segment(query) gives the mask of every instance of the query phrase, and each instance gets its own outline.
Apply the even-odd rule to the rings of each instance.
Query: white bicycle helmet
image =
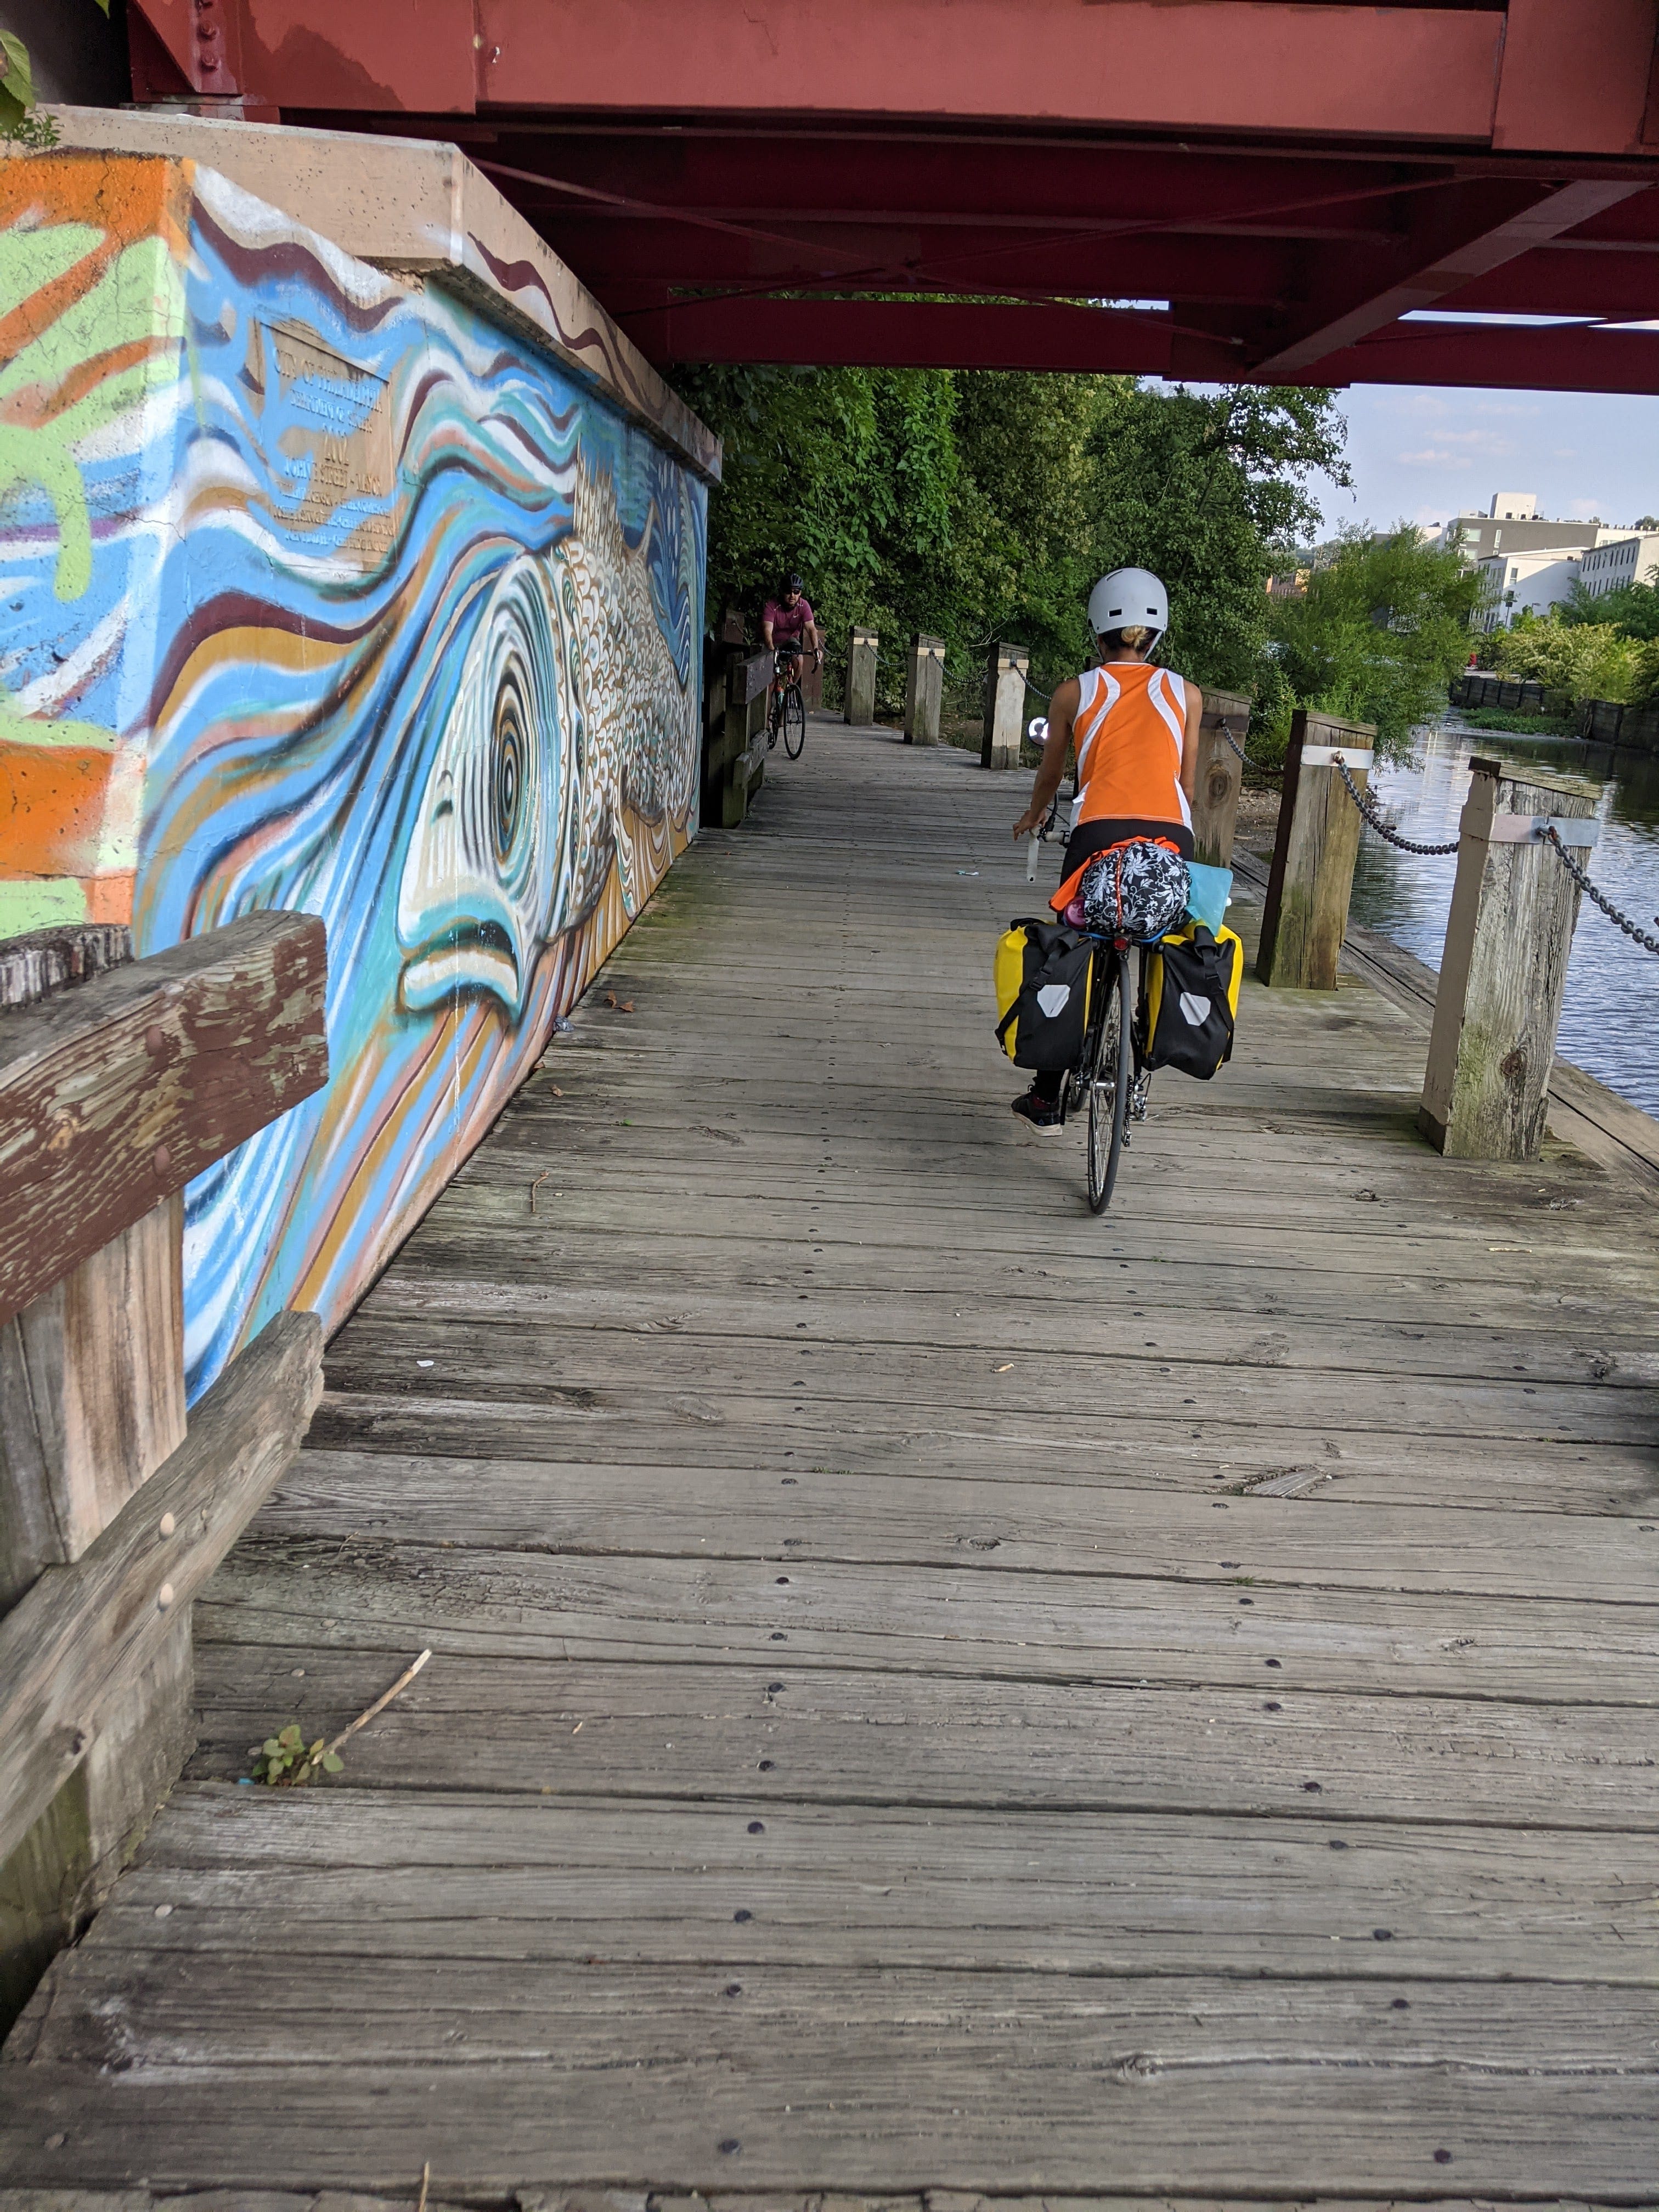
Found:
[[[1089,622],[1097,635],[1133,626],[1146,626],[1160,637],[1169,626],[1168,593],[1160,580],[1145,568],[1130,567],[1116,569],[1102,577],[1091,592],[1087,609]]]

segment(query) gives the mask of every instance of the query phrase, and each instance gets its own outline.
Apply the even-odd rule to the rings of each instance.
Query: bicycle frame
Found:
[[[1093,932],[1082,932],[1093,944],[1090,977],[1091,1012],[1078,1068],[1091,1065],[1097,1028],[1105,1000],[1108,978],[1106,961],[1139,951],[1131,1036],[1133,1079],[1137,1083],[1146,1072],[1144,1060],[1146,966],[1149,946],[1125,938],[1109,937]],[[1073,1068],[1061,1089],[1060,1103],[1062,1126],[1075,1099],[1073,1095],[1079,1071]]]

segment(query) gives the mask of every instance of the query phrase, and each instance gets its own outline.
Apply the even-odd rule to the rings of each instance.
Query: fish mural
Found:
[[[187,1370],[194,1396],[276,1310],[311,1306],[335,1327],[489,1127],[569,1006],[696,829],[706,488],[680,455],[471,301],[382,276],[215,173],[185,161],[57,155],[0,163],[0,802],[37,794],[30,834],[0,850],[0,934],[77,915],[130,920],[143,954],[266,906],[318,913],[328,925],[331,1084],[188,1188],[185,1224]]]
[[[651,548],[659,528],[653,507],[641,544],[629,546],[619,522],[613,485],[578,462],[571,532],[547,557],[521,556],[497,580],[477,628],[404,865],[398,905],[398,935],[410,960],[401,988],[406,1007],[433,1004],[447,988],[490,990],[515,1018],[521,1012],[534,949],[591,914],[614,874],[629,912],[661,872],[648,833],[688,819],[696,796],[697,734],[690,635],[674,651],[653,592]],[[688,615],[696,599],[695,526],[687,519],[675,534],[667,565],[678,581],[678,605]],[[534,730],[557,731],[562,742],[549,750],[530,741]]]

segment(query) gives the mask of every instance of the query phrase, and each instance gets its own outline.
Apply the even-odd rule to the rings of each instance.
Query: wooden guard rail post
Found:
[[[872,629],[855,626],[849,632],[844,714],[846,724],[868,727],[875,719],[879,634]]]
[[[1534,823],[1553,818],[1565,826],[1594,816],[1598,787],[1582,780],[1528,769],[1520,775],[1499,760],[1475,757],[1462,821],[1456,874],[1437,993],[1419,1127],[1441,1152],[1462,1158],[1521,1161],[1538,1157],[1545,1129],[1555,1041],[1580,893],[1556,853],[1535,833]]]
[[[310,915],[263,913],[137,963],[124,941],[112,965],[96,931],[53,930],[0,945],[0,2030],[14,2016],[52,1955],[98,1905],[192,1747],[191,1601],[297,1450],[321,1387],[319,1322],[308,1313],[275,1318],[185,1415],[181,1237],[183,1185],[327,1080],[325,926]]]
[[[1025,647],[998,641],[991,646],[988,660],[981,765],[986,769],[1015,769],[1019,766],[1024,721],[1024,702],[1030,655]]]
[[[1284,793],[1267,893],[1256,972],[1261,982],[1273,988],[1335,990],[1355,866],[1363,825],[1361,816],[1345,787],[1334,758],[1340,751],[1359,790],[1367,790],[1376,729],[1300,709],[1294,714],[1284,769]]]
[[[1198,740],[1198,758],[1192,811],[1195,861],[1223,869],[1231,866],[1243,763],[1228,743],[1224,723],[1241,748],[1246,746],[1251,711],[1251,702],[1233,694],[1206,692]]]
[[[936,745],[939,743],[945,649],[944,640],[919,632],[914,636],[908,658],[903,723],[904,742],[922,745]]]
[[[716,672],[709,686],[703,768],[702,818],[705,824],[734,828],[741,824],[763,780],[768,699],[774,667],[774,654],[765,650],[751,653],[738,647],[727,653],[723,681]]]

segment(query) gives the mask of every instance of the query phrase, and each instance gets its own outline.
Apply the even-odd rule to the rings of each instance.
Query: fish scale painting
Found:
[[[265,907],[307,910],[327,924],[330,1084],[188,1188],[185,1223],[187,1368],[194,1397],[276,1311],[309,1307],[336,1327],[486,1129],[696,826],[707,489],[682,459],[553,356],[468,300],[380,273],[190,161],[57,155],[0,161],[0,799],[9,826],[0,874],[0,935],[65,919],[130,920],[141,957]]]

